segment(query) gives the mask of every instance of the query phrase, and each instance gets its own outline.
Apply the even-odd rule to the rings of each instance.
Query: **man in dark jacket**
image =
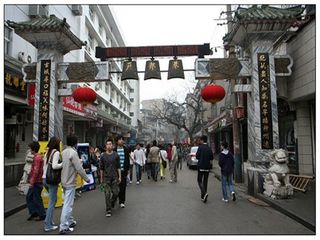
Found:
[[[224,141],[221,145],[221,150],[222,150],[219,156],[219,165],[221,169],[221,179],[222,187],[223,199],[221,199],[225,202],[229,201],[227,189],[228,185],[232,196],[232,200],[235,201],[236,199],[234,188],[232,182],[233,173],[234,169],[234,160],[233,156],[227,148],[228,148],[228,144]]]
[[[200,144],[196,154],[196,158],[198,159],[198,175],[197,179],[199,187],[201,191],[201,199],[205,204],[207,201],[208,195],[207,191],[208,179],[210,168],[210,163],[213,159],[213,153],[207,143],[207,136],[203,135],[200,139]]]
[[[119,203],[121,208],[125,208],[126,190],[127,183],[126,181],[128,173],[130,166],[130,161],[129,156],[130,152],[128,148],[124,145],[124,141],[123,136],[117,136],[115,140],[116,144],[116,148],[113,150],[118,153],[120,162],[121,176],[121,181],[119,185]]]

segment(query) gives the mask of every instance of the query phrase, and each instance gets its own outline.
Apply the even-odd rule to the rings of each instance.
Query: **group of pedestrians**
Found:
[[[157,140],[154,140],[151,147],[147,146],[146,151],[146,159],[147,171],[148,179],[152,179],[157,182],[159,174],[161,180],[165,179],[166,173],[166,169],[169,168],[170,178],[169,182],[172,183],[177,182],[177,175],[178,157],[178,153],[176,145],[169,143],[166,148],[163,144],[157,145]]]
[[[32,157],[31,166],[27,179],[29,186],[28,192],[26,197],[27,205],[30,215],[28,220],[44,221],[44,232],[53,231],[59,228],[60,234],[65,234],[73,232],[77,223],[74,219],[72,214],[76,188],[76,177],[78,173],[88,184],[90,181],[75,148],[78,142],[76,135],[67,136],[67,145],[60,155],[60,139],[56,137],[52,137],[48,143],[45,156],[43,157],[38,153],[40,146],[38,142],[32,142],[29,146]],[[153,142],[151,147],[147,146],[145,152],[139,143],[134,151],[130,151],[129,147],[125,146],[123,136],[118,136],[115,140],[115,147],[111,138],[106,140],[104,151],[97,156],[94,149],[89,152],[96,157],[96,162],[98,170],[98,177],[100,184],[100,189],[105,193],[106,217],[112,217],[112,211],[118,199],[120,208],[125,208],[127,180],[128,175],[133,168],[129,166],[134,164],[136,172],[136,185],[141,184],[142,174],[144,168],[147,172],[148,177],[156,181],[160,173],[160,180],[165,179],[167,166],[169,165],[170,175],[170,183],[177,182],[177,166],[179,159],[179,154],[175,144],[170,144],[166,147],[162,145],[158,146],[156,141]],[[208,197],[208,180],[210,169],[210,163],[213,159],[213,153],[211,149],[208,145],[206,136],[200,137],[200,144],[196,156],[198,160],[198,173],[197,180],[200,191],[201,200],[206,204]],[[234,160],[232,155],[228,149],[227,143],[222,143],[219,159],[219,165],[221,169],[221,177],[223,200],[228,203],[230,196],[234,202],[236,198],[232,181],[232,177],[234,165]],[[60,218],[60,227],[53,222],[53,214],[57,199],[58,183],[53,183],[49,181],[47,173],[49,170],[61,170],[61,183],[64,193],[64,202]],[[41,196],[41,192],[43,187],[49,192],[49,199],[47,211],[44,207]]]
[[[210,169],[210,163],[213,159],[213,153],[211,149],[207,143],[207,136],[203,135],[200,139],[200,144],[196,154],[196,158],[198,159],[198,174],[197,179],[201,194],[201,200],[206,204],[208,197],[207,186],[208,188],[208,180]],[[221,174],[222,192],[223,196],[222,201],[229,202],[229,192],[233,201],[236,201],[236,197],[233,186],[232,179],[234,168],[234,159],[232,153],[228,149],[228,144],[224,141],[221,145],[221,152],[219,156],[219,165],[221,169]]]
[[[82,163],[75,148],[77,141],[77,136],[67,136],[67,147],[62,152],[60,158],[60,139],[56,137],[52,137],[48,142],[46,154],[45,153],[44,159],[38,152],[40,148],[39,142],[34,141],[29,145],[33,158],[30,174],[28,178],[29,187],[26,199],[27,205],[30,215],[27,220],[44,221],[44,231],[48,232],[56,230],[59,228],[61,234],[66,234],[72,232],[77,224],[72,215],[76,184],[76,175],[78,174],[87,182],[91,182],[82,166]],[[52,170],[50,169],[58,171],[61,169],[61,183],[64,193],[64,202],[60,218],[60,227],[53,222],[53,214],[57,198],[58,183],[49,182],[47,172]],[[48,191],[49,195],[48,208],[45,210],[41,196],[43,186]]]

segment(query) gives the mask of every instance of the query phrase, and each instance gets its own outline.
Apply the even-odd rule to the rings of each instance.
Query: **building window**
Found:
[[[133,117],[134,116],[134,112],[130,112],[130,116]]]
[[[90,6],[89,9],[89,15],[92,22],[94,22],[94,12],[92,8]]]
[[[130,89],[130,93],[134,93],[134,89]]]
[[[102,38],[103,35],[103,28],[101,24],[99,24],[99,33]]]
[[[106,83],[105,86],[105,93],[108,94],[109,94],[109,83]]]
[[[91,49],[94,49],[94,42],[92,37],[89,33],[88,38],[88,44]]]
[[[107,47],[111,47],[111,41],[107,36],[106,38],[106,43]]]
[[[12,37],[12,31],[9,27],[5,25],[4,43],[5,46],[4,47],[4,53],[8,55],[11,53]]]
[[[111,88],[111,99],[114,99],[115,94],[113,88]]]

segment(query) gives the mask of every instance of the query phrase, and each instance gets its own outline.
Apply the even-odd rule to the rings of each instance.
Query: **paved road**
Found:
[[[74,217],[78,222],[74,234],[200,234],[301,234],[305,235],[314,233],[292,219],[269,207],[262,207],[247,200],[248,196],[243,193],[239,192],[237,202],[222,203],[222,198],[220,182],[211,173],[209,177],[209,196],[208,201],[205,205],[200,199],[200,193],[196,181],[197,171],[185,168],[178,172],[178,183],[173,184],[168,182],[168,172],[166,180],[155,182],[148,180],[144,175],[141,185],[132,184],[128,186],[126,208],[120,209],[117,205],[111,218],[105,217],[104,194],[96,190],[84,193],[81,198],[76,199],[74,209]],[[59,232],[43,233],[43,222],[27,222],[28,213],[26,209],[4,219],[4,234],[57,234]],[[54,221],[59,224],[61,208],[55,210]]]

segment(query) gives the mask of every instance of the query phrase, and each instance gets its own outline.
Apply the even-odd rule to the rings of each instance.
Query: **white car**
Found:
[[[190,152],[187,156],[187,165],[191,170],[192,166],[193,168],[197,168],[198,160],[197,158],[196,160],[196,153],[198,149],[198,146],[193,146],[192,148],[191,146]]]

